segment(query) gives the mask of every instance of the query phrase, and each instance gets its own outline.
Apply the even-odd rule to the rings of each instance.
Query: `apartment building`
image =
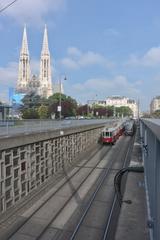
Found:
[[[153,98],[150,104],[150,112],[151,114],[155,112],[156,110],[160,110],[160,96],[157,96]]]

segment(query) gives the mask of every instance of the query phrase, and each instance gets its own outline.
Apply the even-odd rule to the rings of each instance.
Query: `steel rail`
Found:
[[[39,240],[43,235],[49,227],[54,221],[62,211],[67,205],[69,202],[74,196],[82,186],[84,183],[93,172],[99,164],[103,159],[106,154],[111,150],[111,145],[108,149],[107,147],[108,151],[105,152],[101,158],[91,170],[87,175],[84,180],[83,180],[72,194],[64,204],[59,210],[57,213],[49,222],[45,227],[38,237],[35,238],[35,240]],[[101,176],[100,174],[99,179]]]
[[[84,168],[86,164],[90,161],[91,161],[92,157],[96,154],[101,150],[102,150],[103,146],[100,146],[96,151],[92,153],[90,157],[81,165],[83,166],[79,166],[78,165],[79,169],[66,180],[68,181],[65,181],[62,185],[61,184],[57,190],[64,186],[64,184],[71,180],[71,178],[75,176],[77,173],[77,172],[81,170],[81,168]],[[0,225],[5,223],[9,219],[10,221],[10,218],[14,215],[15,211],[16,213],[21,211],[21,209],[23,209],[26,204],[26,202],[24,201],[22,201],[21,205],[17,210],[17,206],[16,205],[16,209],[13,210],[12,213],[8,214],[7,217],[6,216],[4,220],[3,217],[3,212],[0,217],[1,218],[2,216],[2,221],[0,218]],[[51,188],[49,187],[53,186],[53,182],[49,183],[45,182],[40,190],[40,191],[37,192],[27,200],[27,204],[29,203],[40,194],[44,192],[45,189],[46,191],[46,188]],[[77,166],[76,164],[74,167],[78,167]],[[54,177],[54,176],[55,175],[51,176]],[[61,173],[63,173],[62,171]]]
[[[61,184],[53,194],[47,198],[45,202],[40,205],[29,217],[31,217],[49,200],[66,184],[83,168],[84,168],[86,164],[87,164],[91,161],[95,154],[96,154],[104,148],[103,146],[100,146],[96,151],[92,153],[88,159],[80,166],[79,167],[76,172],[71,175],[65,182]],[[3,220],[0,221],[0,225],[3,224],[14,215],[14,213],[16,210],[16,215],[18,210],[18,212],[20,212],[26,204],[26,202],[22,202],[22,204],[20,208],[16,208],[15,211],[11,213],[12,214],[7,215],[7,217]],[[45,183],[44,186],[38,193],[37,193],[32,196],[27,202],[27,204],[29,203],[40,194],[46,189],[46,187]],[[14,232],[9,235],[14,235],[29,219],[28,217],[18,228],[16,228]],[[51,182],[51,183],[47,185],[47,187],[53,186],[53,182]],[[73,166],[76,167],[78,166]],[[61,180],[63,180],[62,178]]]
[[[117,203],[117,196],[118,195],[114,194],[114,197],[111,208],[108,218],[107,223],[105,227],[104,233],[102,238],[103,240],[107,240],[108,235],[110,230],[111,224],[115,209],[115,207]],[[135,139],[135,135],[132,139],[131,137],[131,144],[130,142],[129,147],[126,154],[125,153],[125,158],[122,168],[126,167],[128,164],[128,157],[131,152],[132,148],[133,148],[133,144]],[[120,208],[119,209],[120,211]]]
[[[16,228],[10,235],[9,233],[8,239],[15,235],[16,233],[16,232],[28,222],[34,215],[35,214],[52,198],[54,197],[57,192],[61,190],[61,188],[65,186],[79,171],[88,163],[92,160],[93,156],[103,149],[104,149],[104,146],[101,147],[99,151],[90,156],[89,160],[88,160],[81,166],[79,168],[72,176],[67,179],[67,181],[66,181],[45,201],[26,219],[23,221],[21,225]],[[51,224],[64,208],[70,200],[76,193],[81,186],[86,180],[89,176],[96,168],[96,167],[102,160],[106,154],[106,153],[110,151],[111,147],[109,148],[107,148],[107,149],[101,158],[91,170],[87,176],[80,185],[72,194],[66,202],[60,209],[57,213],[49,222],[45,227],[38,237],[34,239],[38,240],[44,233],[49,226]]]
[[[91,207],[94,200],[98,192],[101,188],[108,175],[110,172],[112,166],[114,162],[114,158],[113,158],[109,165],[109,169],[108,167],[107,170],[102,177],[101,181],[100,182],[95,191],[90,199],[90,200],[87,205],[85,210],[78,223],[75,228],[75,229],[72,234],[70,238],[70,240],[74,240],[78,231],[88,212],[90,208]]]

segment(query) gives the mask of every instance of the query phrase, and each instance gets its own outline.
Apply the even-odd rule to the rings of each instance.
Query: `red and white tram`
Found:
[[[122,122],[118,124],[117,124],[113,127],[107,128],[109,127],[105,127],[102,131],[102,133],[101,137],[102,143],[109,143],[114,144],[123,133],[124,131],[124,123]]]

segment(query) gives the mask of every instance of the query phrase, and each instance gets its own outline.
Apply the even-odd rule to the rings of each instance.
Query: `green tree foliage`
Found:
[[[39,96],[34,94],[35,93],[31,93],[27,95],[22,99],[23,106],[21,107],[24,109],[39,107],[41,104],[43,99]]]
[[[74,116],[76,115],[77,108],[77,104],[76,100],[75,100],[69,96],[64,95],[66,94],[61,94],[61,103],[62,111],[61,113],[63,117]],[[55,114],[56,118],[60,117],[59,116],[59,112],[57,111],[58,107],[60,104],[60,93],[55,93],[55,94],[49,97],[48,99],[48,103],[49,107],[48,110],[50,115]]]
[[[160,118],[160,110],[157,110],[151,115],[155,118]]]
[[[103,117],[107,116],[107,111],[106,107],[96,105],[93,110],[94,116],[102,118]]]
[[[90,113],[91,113],[91,108],[86,104],[87,105],[82,105],[78,106],[77,111],[77,115],[84,116],[85,116]]]
[[[124,106],[120,107],[108,106],[103,106],[99,105],[95,104],[97,105],[92,105],[92,107],[91,107],[88,105],[83,105],[78,107],[77,114],[85,116],[89,114],[89,115],[91,114],[92,116],[101,118],[104,117],[113,117],[113,116],[117,117],[126,116],[131,116],[133,115],[132,110],[128,107]]]
[[[114,106],[108,106],[106,107],[107,111],[107,117],[113,117],[114,113]]]
[[[44,107],[48,109],[48,107],[46,107],[48,104],[48,100],[39,96],[34,94],[35,93],[31,93],[27,95],[22,99],[23,106],[22,104],[21,108],[22,118],[27,119],[35,119],[48,117],[48,113],[46,117]],[[44,106],[41,108],[39,107]]]
[[[25,119],[38,119],[39,117],[39,116],[38,112],[36,108],[30,108],[26,109],[22,109],[21,113],[22,111],[22,118]]]
[[[38,111],[39,118],[42,119],[47,119],[49,116],[48,107],[44,105],[40,105],[42,106],[39,106],[37,111]]]
[[[117,107],[115,108],[115,112],[116,116],[120,116],[118,117],[124,116],[122,117],[129,116],[133,116],[133,112],[132,111],[129,107],[125,106],[120,106],[122,107]]]

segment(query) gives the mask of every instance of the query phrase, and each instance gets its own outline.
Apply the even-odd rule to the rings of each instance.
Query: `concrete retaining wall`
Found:
[[[94,144],[96,144],[99,139],[101,130],[105,126],[101,124],[97,125],[94,125],[70,128],[60,131],[60,130],[37,133],[25,135],[21,135],[8,138],[0,139],[0,213],[5,211],[17,202],[22,198],[30,193],[34,189],[49,179],[52,175],[56,173],[64,167],[64,165],[68,164],[75,160],[80,154],[85,152],[88,148]]]

